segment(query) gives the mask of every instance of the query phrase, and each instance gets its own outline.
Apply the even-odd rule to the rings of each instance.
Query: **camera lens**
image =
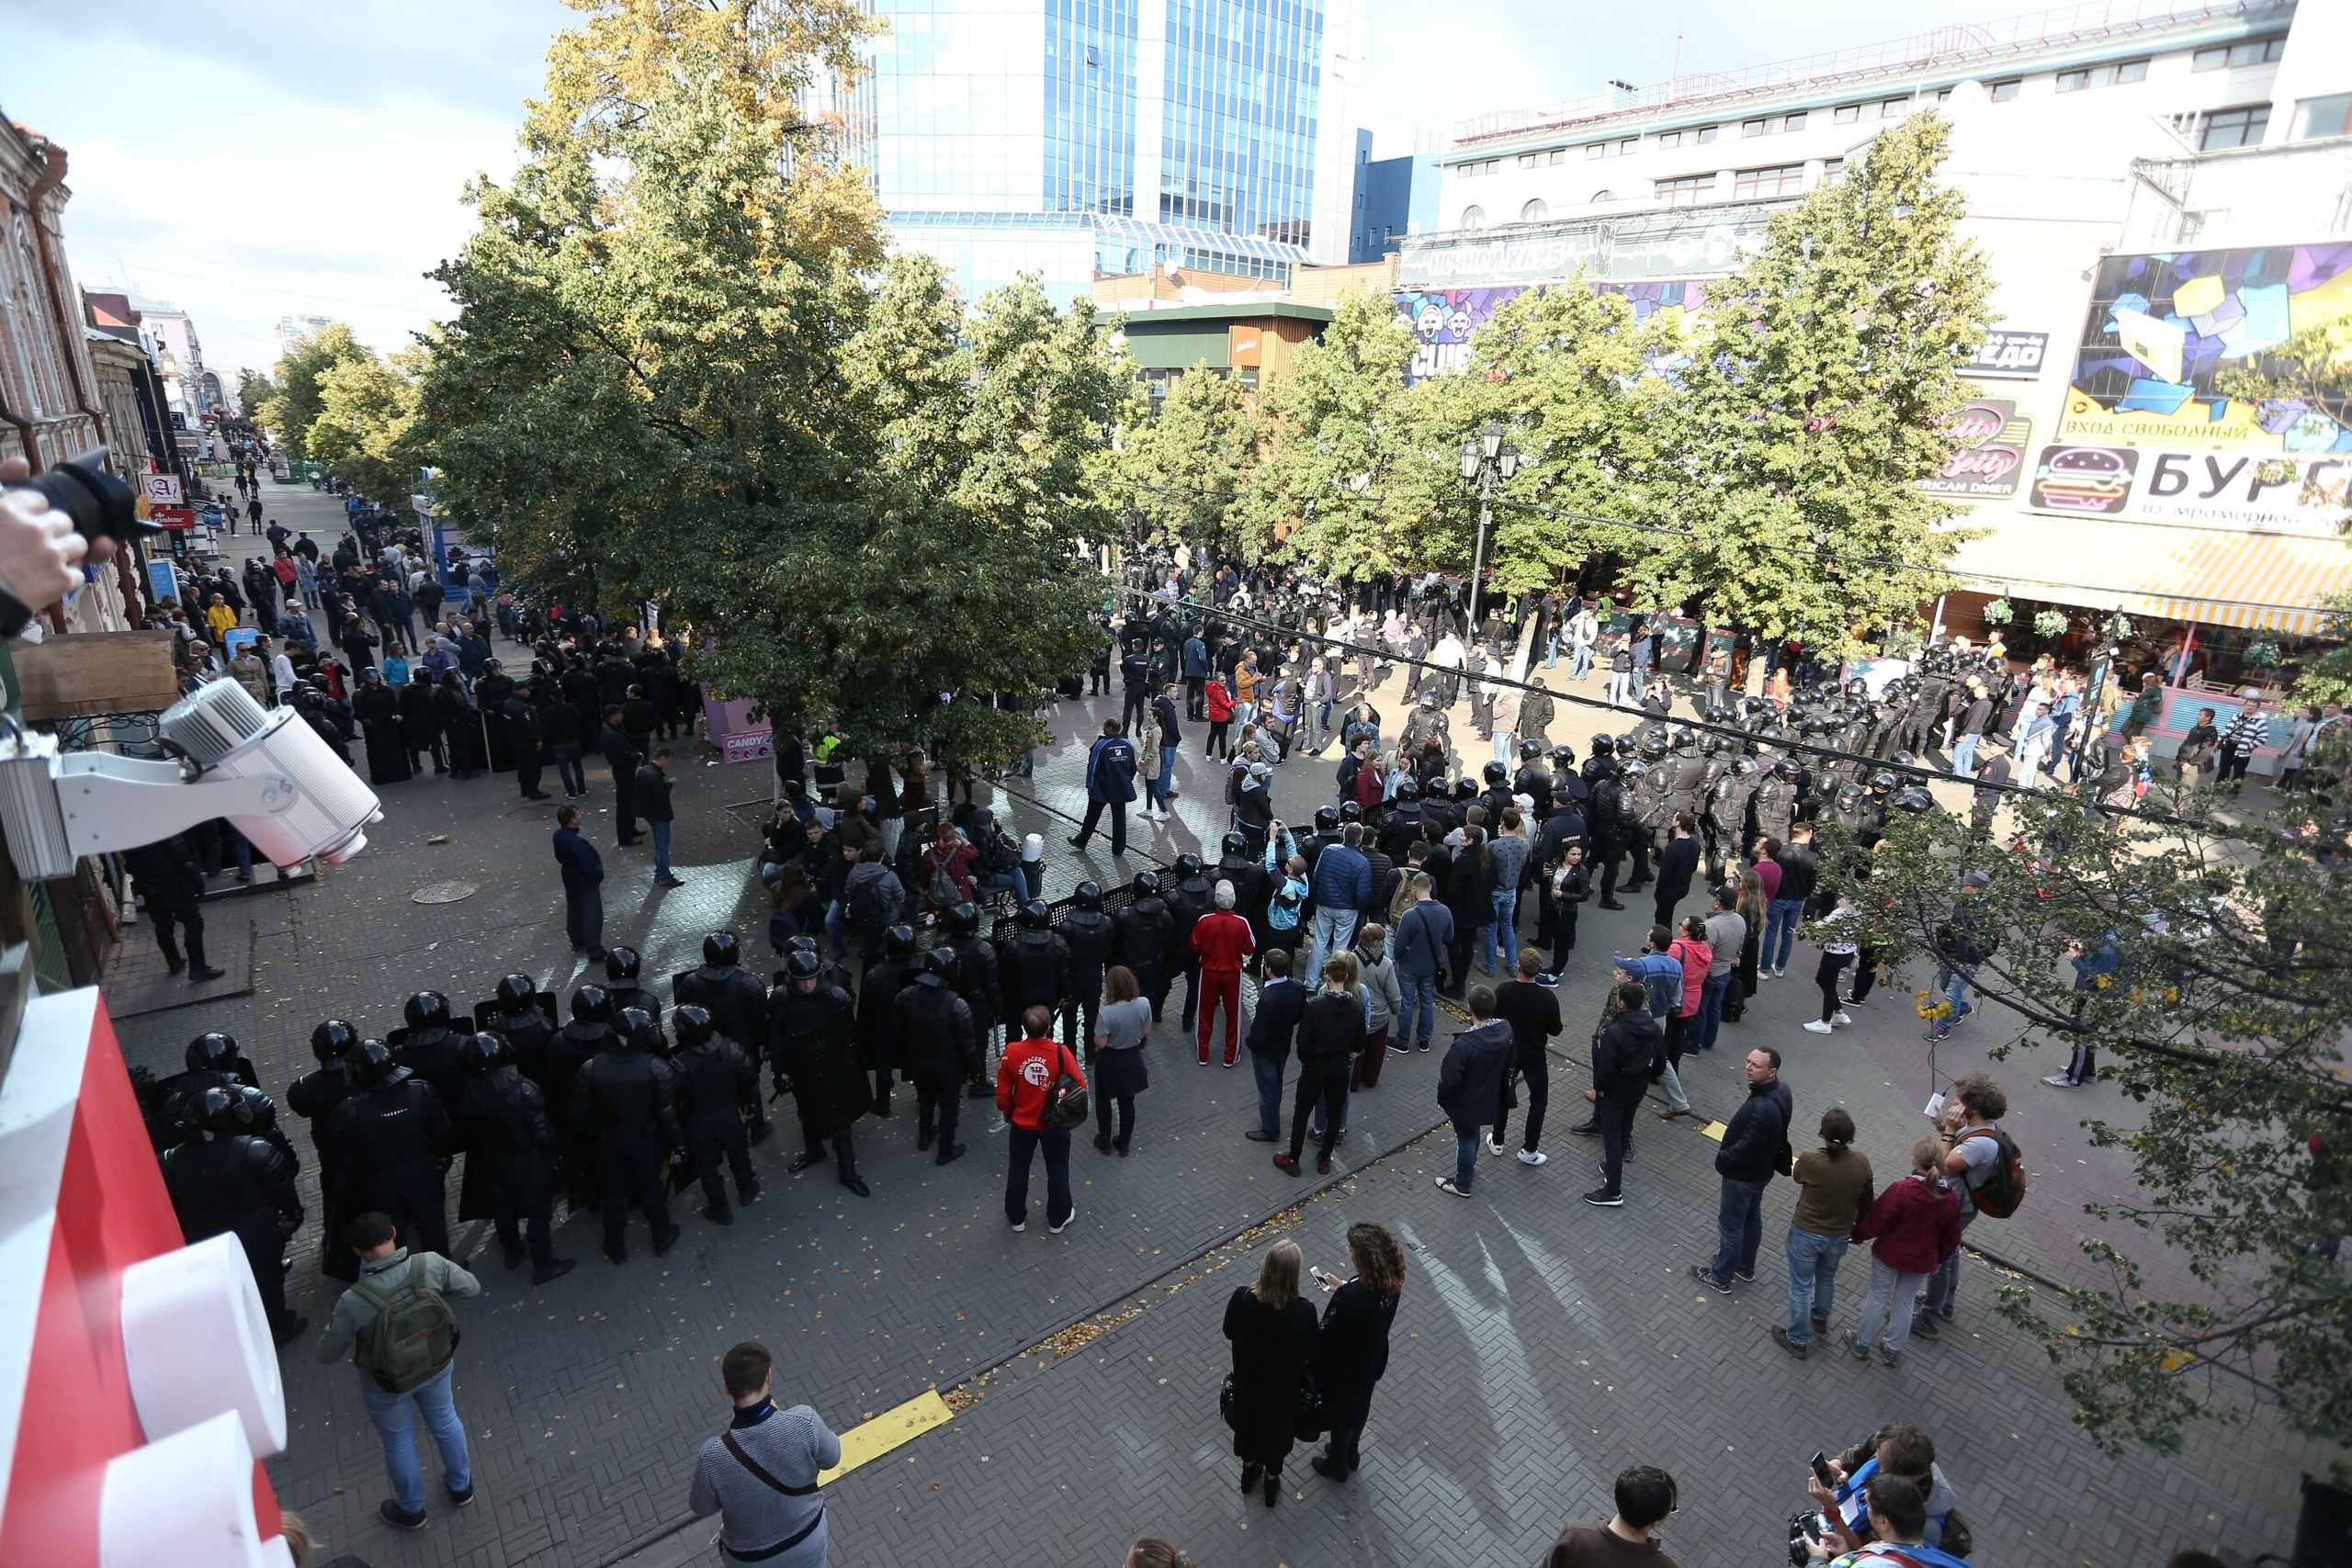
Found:
[[[11,488],[28,489],[43,495],[53,508],[64,513],[85,539],[115,538],[124,540],[156,530],[137,521],[134,493],[127,484],[104,468],[105,448],[98,448],[76,456]]]

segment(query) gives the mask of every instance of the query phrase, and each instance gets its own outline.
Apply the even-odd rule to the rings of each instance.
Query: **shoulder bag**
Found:
[[[751,1474],[780,1495],[797,1497],[820,1494],[820,1488],[815,1482],[800,1487],[787,1485],[753,1460],[730,1430],[722,1434],[721,1441],[730,1455]],[[824,1521],[824,1506],[820,1498],[817,1512],[800,1529],[774,1545],[750,1552],[726,1548],[725,1554],[735,1561],[760,1562],[778,1556],[803,1542]]]

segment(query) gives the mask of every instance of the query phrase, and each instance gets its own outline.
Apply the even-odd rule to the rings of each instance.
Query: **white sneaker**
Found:
[[[1049,1225],[1049,1234],[1057,1235],[1066,1230],[1075,1218],[1076,1211],[1074,1207],[1060,1224]]]
[[[1833,1032],[1833,1025],[1817,1020],[1804,1021],[1803,1026],[1805,1031],[1817,1033],[1829,1033]]]
[[[1841,1010],[1835,1015],[1831,1022],[1836,1025],[1850,1025],[1852,1021],[1847,1013]]]
[[[1498,1141],[1490,1137],[1487,1141],[1487,1151],[1493,1156],[1501,1156],[1506,1152],[1505,1147]]]
[[[1516,1155],[1521,1163],[1532,1167],[1539,1167],[1548,1163],[1548,1156],[1539,1151],[1522,1149]]]
[[[1012,1224],[1010,1227],[1011,1231],[1017,1233],[1024,1232],[1026,1227],[1025,1218]]]
[[[1456,1186],[1453,1179],[1449,1176],[1436,1178],[1435,1185],[1442,1190],[1455,1196],[1466,1199],[1472,1195]]]

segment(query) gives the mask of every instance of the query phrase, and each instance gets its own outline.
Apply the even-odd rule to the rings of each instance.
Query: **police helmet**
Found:
[[[518,1010],[529,1005],[536,995],[536,986],[528,976],[518,974],[511,974],[502,978],[495,988],[494,1000],[499,1009],[510,1011]]]
[[[450,1020],[450,1009],[447,996],[435,991],[425,991],[411,996],[404,1007],[404,1019],[410,1028],[447,1027]]]
[[[1577,757],[1572,746],[1563,744],[1553,749],[1550,754],[1550,760],[1555,766],[1555,773],[1564,774],[1576,766]]]
[[[502,1034],[485,1032],[469,1035],[459,1048],[460,1063],[470,1075],[484,1075],[512,1057],[511,1048]]]
[[[1203,868],[1202,859],[1196,854],[1187,852],[1177,855],[1172,866],[1181,879],[1187,879],[1201,874]]]
[[[978,929],[979,919],[978,908],[969,900],[960,900],[945,910],[945,921],[950,931],[958,935],[974,934]]]
[[[1051,930],[1051,911],[1046,902],[1040,899],[1031,899],[1023,905],[1019,913],[1020,923],[1023,929],[1041,931]]]
[[[1103,896],[1100,885],[1091,880],[1079,883],[1073,892],[1073,900],[1078,909],[1100,913],[1102,905]],[[1241,835],[1230,833],[1227,837],[1228,852],[1233,852],[1230,840]]]
[[[1398,782],[1394,799],[1399,804],[1419,803],[1422,793],[1419,780],[1408,775]]]
[[[1247,856],[1249,847],[1247,836],[1237,830],[1228,830],[1224,836],[1221,843],[1222,854],[1228,856]]]
[[[1144,871],[1136,874],[1131,883],[1136,898],[1139,900],[1157,897],[1160,890],[1159,879],[1154,873]]]
[[[605,987],[592,984],[581,987],[574,994],[571,1002],[571,1014],[574,1023],[610,1024],[612,1010],[610,995]]]
[[[1544,750],[1542,742],[1530,739],[1520,741],[1518,748],[1518,752],[1522,761],[1532,763],[1543,754]]]
[[[213,1031],[200,1034],[191,1041],[185,1053],[185,1062],[188,1069],[233,1074],[239,1058],[239,1046],[234,1037],[222,1032]]]
[[[1697,749],[1699,738],[1697,733],[1690,725],[1678,725],[1671,733],[1670,743],[1672,750],[1679,753],[1688,753]]]
[[[1340,818],[1336,807],[1325,806],[1317,809],[1314,816],[1314,826],[1317,833],[1335,831],[1339,825]]]
[[[1849,808],[1860,804],[1865,793],[1862,785],[1858,783],[1849,781],[1841,784],[1837,793],[1837,799],[1839,807]]]
[[[730,967],[740,964],[740,941],[732,931],[721,930],[711,932],[705,937],[702,949],[705,963],[713,966]]]
[[[817,956],[820,951],[815,937],[806,933],[797,933],[787,940],[787,953],[805,953]]]
[[[642,1009],[631,1007],[621,1010],[616,1027],[628,1046],[659,1055],[666,1054],[667,1043],[661,1028],[650,1013]]]
[[[675,1043],[679,1049],[688,1049],[706,1043],[713,1035],[713,1021],[707,1010],[691,1003],[673,1008],[670,1016],[675,1033]]]
[[[1794,756],[1782,756],[1773,764],[1774,773],[1782,779],[1793,781],[1798,778],[1802,770],[1799,761]]]
[[[1732,772],[1742,777],[1751,777],[1757,771],[1756,761],[1751,758],[1744,755],[1737,758],[1732,765]]]
[[[1926,813],[1935,808],[1935,802],[1924,784],[1913,784],[1894,793],[1888,803],[1894,808],[1917,815]]]
[[[1615,744],[1613,738],[1605,733],[1596,734],[1591,742],[1591,756],[1597,760],[1612,757]]]
[[[1363,807],[1355,801],[1350,800],[1343,803],[1340,808],[1340,819],[1342,826],[1351,823],[1361,823],[1363,816]]]
[[[1426,708],[1433,710],[1438,707],[1438,695],[1436,688],[1432,686],[1424,690],[1419,698],[1420,705]]]
[[[1891,772],[1882,770],[1872,775],[1869,784],[1874,793],[1883,795],[1895,788],[1897,781],[1895,775]]]
[[[915,953],[917,945],[917,935],[910,926],[902,922],[887,927],[883,934],[885,957],[903,960]]]
[[[224,1138],[246,1131],[253,1125],[254,1112],[244,1095],[233,1088],[216,1086],[206,1089],[187,1104],[183,1111],[183,1121],[192,1128],[216,1138]]]
[[[931,950],[923,958],[925,971],[951,984],[955,978],[958,964],[957,957],[952,949],[943,946]]]
[[[640,957],[637,951],[628,946],[614,946],[607,950],[605,965],[608,982],[636,981],[639,976]]]
[[[785,972],[789,978],[795,981],[812,979],[818,976],[822,967],[821,961],[816,953],[795,950],[787,954],[785,964]]]
[[[356,1086],[366,1087],[382,1081],[393,1072],[397,1065],[390,1048],[379,1039],[365,1039],[353,1048],[346,1059],[346,1067]]]
[[[1668,737],[1663,726],[1646,726],[1640,733],[1638,743],[1639,755],[1645,761],[1655,761],[1661,759],[1667,754],[1668,747]]]
[[[1482,769],[1482,779],[1488,784],[1499,784],[1508,781],[1509,771],[1502,762],[1489,761]]]
[[[1911,751],[1899,750],[1893,753],[1889,761],[1897,770],[1912,770],[1917,768],[1917,758]]]
[[[315,1058],[322,1064],[342,1058],[358,1043],[360,1036],[355,1026],[342,1019],[328,1019],[316,1025],[311,1032],[311,1043]]]
[[[1648,772],[1648,764],[1639,758],[1633,758],[1625,761],[1618,770],[1618,777],[1628,784],[1643,776]]]

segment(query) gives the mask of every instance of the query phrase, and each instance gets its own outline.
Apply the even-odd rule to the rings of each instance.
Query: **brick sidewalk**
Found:
[[[1130,1534],[1166,1529],[1208,1562],[1531,1562],[1565,1517],[1597,1506],[1630,1450],[1668,1462],[1692,1495],[1671,1537],[1689,1561],[1777,1554],[1804,1455],[1900,1414],[1928,1420],[1995,1560],[2119,1562],[2183,1544],[2279,1545],[2297,1458],[2266,1424],[2171,1462],[2098,1461],[2072,1432],[2046,1368],[1990,1316],[1987,1279],[1970,1278],[1958,1335],[1893,1373],[1822,1358],[1797,1367],[1765,1340],[1789,1190],[1770,1199],[1764,1279],[1735,1298],[1698,1297],[1681,1269],[1712,1245],[1712,1143],[1645,1120],[1628,1210],[1585,1210],[1585,1141],[1547,1134],[1555,1162],[1541,1171],[1488,1160],[1471,1204],[1437,1195],[1425,1145],[1375,1165],[1301,1222],[1312,1260],[1336,1265],[1344,1218],[1383,1216],[1414,1245],[1396,1363],[1348,1499],[1242,1509],[1213,1407],[1223,1352],[1215,1318],[1238,1269],[1178,1289],[1083,1350],[1035,1371],[999,1370],[964,1416],[832,1487],[836,1564],[991,1554],[1036,1562],[1113,1562]],[[1193,1067],[1172,1012],[1151,1040],[1153,1089],[1141,1099],[1135,1159],[1074,1151],[1080,1221],[1063,1236],[1008,1234],[1001,1213],[1003,1145],[984,1106],[967,1112],[971,1156],[944,1171],[914,1155],[910,1115],[863,1122],[856,1135],[872,1200],[845,1195],[825,1170],[782,1174],[798,1142],[788,1115],[759,1156],[769,1196],[722,1232],[679,1205],[686,1244],[657,1262],[636,1227],[628,1267],[603,1262],[593,1220],[573,1220],[558,1238],[581,1269],[541,1292],[487,1260],[484,1300],[465,1306],[460,1396],[485,1502],[404,1537],[374,1522],[382,1467],[349,1370],[316,1368],[305,1337],[285,1359],[293,1439],[269,1470],[282,1495],[335,1545],[377,1563],[597,1563],[678,1516],[695,1452],[723,1414],[713,1363],[730,1342],[759,1335],[779,1351],[780,1382],[843,1429],[930,1386],[949,1387],[1178,1269],[1316,1189],[1278,1174],[1238,1133],[1255,1118],[1247,1071]],[[309,1066],[308,1030],[330,1010],[381,1033],[412,990],[440,987],[465,1007],[513,968],[568,992],[582,976],[563,939],[546,805],[520,802],[509,775],[391,785],[368,852],[313,887],[224,905],[254,924],[253,993],[127,1021],[126,1053],[167,1072],[199,1029],[237,1032],[274,1091]],[[692,965],[704,931],[730,924],[754,946],[766,912],[747,867],[771,776],[763,767],[705,767],[690,743],[678,771],[677,891],[652,891],[649,852],[614,848],[602,764],[591,762],[590,829],[607,858],[608,940],[636,939],[650,976]],[[1805,1123],[1836,1097],[1851,1106],[1883,1176],[1897,1168],[1926,1093],[1900,995],[1828,1039],[1798,1032],[1811,987],[1774,984],[1726,1042],[1781,1043]],[[1381,1089],[1357,1098],[1343,1173],[1435,1122],[1435,1055],[1393,1059]],[[1178,822],[1135,837],[1160,860],[1222,836],[1221,775],[1196,761],[1204,727],[1187,726]],[[1034,788],[1044,807],[1083,811],[1080,759],[1116,696],[1059,706]],[[1074,823],[1009,798],[1010,827],[1046,834],[1053,892],[1084,868],[1110,885],[1151,862],[1061,844]],[[1645,916],[1589,913],[1567,978],[1569,1017],[1587,1017],[1612,945],[1632,946]],[[2061,1251],[2072,1203],[2051,1153],[2015,1237],[2039,1269]],[[1276,784],[1280,815],[1304,820],[1329,793],[1329,756],[1289,763]],[[1736,1104],[1737,1067],[1727,1053],[1690,1065],[1689,1090],[1705,1112]],[[293,1300],[318,1317],[334,1300],[315,1272],[316,1223],[298,1241]],[[1552,1126],[1565,1129],[1582,1074],[1583,1040],[1566,1035]],[[462,903],[414,905],[413,889],[452,878],[480,885]],[[673,1537],[640,1562],[682,1561],[707,1530]],[[264,492],[293,526],[311,493]]]

